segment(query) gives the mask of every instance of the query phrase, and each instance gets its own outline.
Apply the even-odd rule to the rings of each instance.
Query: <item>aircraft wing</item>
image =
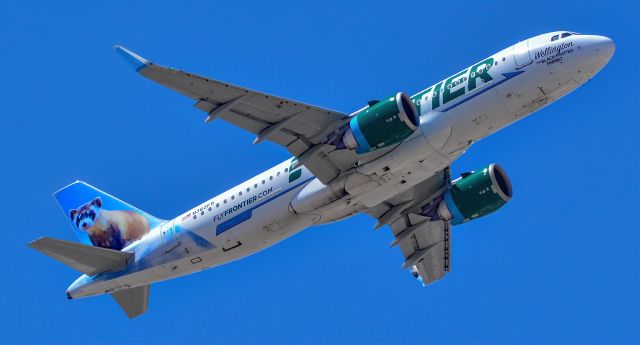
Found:
[[[263,93],[176,69],[159,66],[141,57],[121,46],[115,46],[116,50],[135,66],[137,72],[150,79],[182,94],[196,101],[195,107],[207,113],[206,122],[220,118],[257,135],[254,143],[268,140],[284,147],[324,183],[328,183],[342,172],[351,168],[358,159],[355,153],[334,151],[335,147],[324,143],[350,120],[349,116],[343,113]]]
[[[450,223],[440,219],[435,219],[422,215],[425,209],[434,209],[442,198],[442,194],[449,188],[449,168],[447,168],[409,190],[386,201],[366,211],[370,215],[378,219],[377,228],[386,224],[390,225],[394,238],[389,246],[394,247],[399,246],[404,258],[403,269],[407,269],[425,285],[440,279],[450,270]]]

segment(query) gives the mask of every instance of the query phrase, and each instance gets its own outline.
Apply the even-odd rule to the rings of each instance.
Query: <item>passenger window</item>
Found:
[[[568,33],[563,33],[561,36],[561,38],[564,38],[572,35],[572,33],[570,33],[566,32]]]
[[[551,39],[551,41],[555,41],[559,39],[559,35],[554,35]]]

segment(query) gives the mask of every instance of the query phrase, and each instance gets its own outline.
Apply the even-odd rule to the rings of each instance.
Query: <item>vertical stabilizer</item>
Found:
[[[163,221],[131,205],[81,181],[77,181],[57,191],[54,195],[81,242],[87,244],[109,249],[120,250],[129,244],[139,239]]]

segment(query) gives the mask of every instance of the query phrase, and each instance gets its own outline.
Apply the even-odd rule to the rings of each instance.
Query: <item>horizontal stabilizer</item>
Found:
[[[115,250],[86,245],[78,243],[55,239],[46,237],[43,237],[29,243],[30,247],[71,267],[81,272],[90,276],[107,271],[117,271],[125,268],[127,262],[134,254]]]
[[[139,316],[147,311],[150,289],[150,285],[145,285],[134,288],[118,291],[111,294],[114,299],[127,315],[130,319]]]

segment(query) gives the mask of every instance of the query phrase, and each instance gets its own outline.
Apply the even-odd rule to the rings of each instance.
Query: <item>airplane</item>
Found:
[[[130,319],[147,312],[151,284],[225,264],[264,249],[311,226],[335,222],[360,213],[368,214],[377,220],[376,229],[388,224],[394,237],[390,247],[399,247],[404,259],[402,266],[424,285],[437,281],[450,271],[451,245],[451,227],[491,214],[505,205],[513,196],[512,184],[501,165],[491,163],[452,179],[450,165],[476,142],[552,103],[587,82],[609,62],[615,50],[615,42],[604,36],[559,31],[540,35],[521,41],[446,78],[412,96],[400,92],[369,102],[363,108],[348,114],[260,92],[179,70],[158,65],[119,45],[114,47],[141,75],[193,99],[195,107],[206,113],[205,123],[220,119],[256,134],[254,144],[269,141],[285,148],[292,154],[291,158],[169,220],[159,219],[84,182],[76,181],[53,194],[82,243],[41,237],[28,245],[84,274],[66,289],[68,299],[110,294]]]

